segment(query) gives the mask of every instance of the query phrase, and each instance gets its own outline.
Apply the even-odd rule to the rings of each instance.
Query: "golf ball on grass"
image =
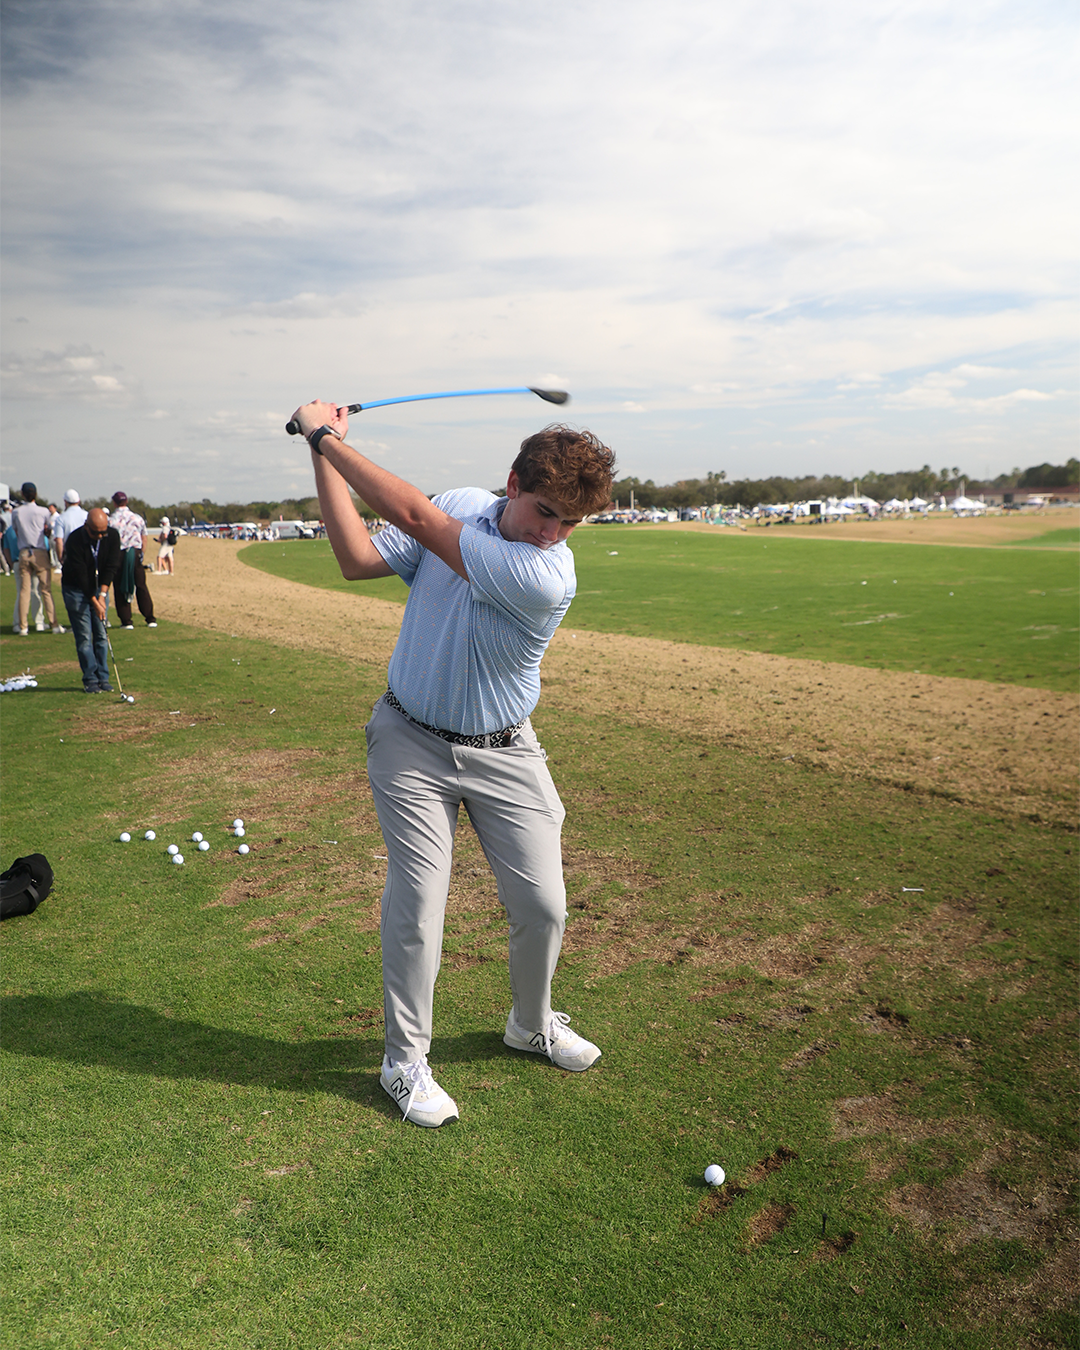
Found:
[[[198,844],[199,851],[208,851],[210,847],[210,843],[205,840],[200,840]]]
[[[241,818],[236,818],[233,822],[234,829],[242,829],[244,825],[244,820]]]
[[[156,838],[156,833],[152,830],[147,830],[145,833],[144,838],[149,841],[154,841]]]
[[[707,1167],[704,1174],[704,1178],[707,1184],[716,1187],[720,1186],[724,1183],[726,1176],[724,1169],[718,1165],[714,1164]]]
[[[197,831],[192,834],[192,841],[197,843],[203,841],[203,833]]]
[[[249,846],[245,844],[241,844],[238,848],[238,853],[242,855],[246,855],[249,851]]]
[[[183,855],[177,852],[172,855],[172,862],[175,864],[184,864],[184,859]]]
[[[179,853],[179,849],[177,845],[173,844],[170,844],[167,849],[167,852],[171,855],[175,855]]]
[[[242,826],[235,828],[234,833],[236,837],[240,838],[244,837],[246,831]]]
[[[131,838],[130,833],[126,832],[122,832],[119,837],[120,842],[130,842]]]

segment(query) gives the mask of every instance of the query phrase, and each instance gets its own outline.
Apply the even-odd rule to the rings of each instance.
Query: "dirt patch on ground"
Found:
[[[700,740],[968,803],[999,815],[1027,816],[1076,828],[1077,821],[1077,744],[1080,739],[1080,709],[1072,695],[978,681],[869,670],[835,664],[575,630],[569,622],[556,635],[543,664],[545,691],[541,705],[593,717],[600,706],[629,724],[673,730]],[[159,616],[215,630],[333,654],[385,671],[403,613],[399,606],[363,595],[324,591],[271,577],[238,561],[239,544],[187,538],[179,555],[176,576],[152,580]],[[912,522],[916,540],[942,543],[945,527],[1029,528],[1030,516],[996,521]],[[891,531],[907,527],[888,523],[864,528]],[[970,533],[969,542],[987,543],[986,535]]]
[[[795,1214],[794,1208],[786,1204],[770,1204],[749,1219],[747,1223],[747,1238],[750,1245],[755,1246],[761,1245],[775,1237],[785,1229]]]
[[[1051,1244],[1059,1228],[1057,1217],[1064,1206],[1064,1196],[1043,1193],[1030,1199],[995,1184],[984,1176],[973,1175],[948,1179],[938,1186],[915,1184],[903,1187],[886,1196],[886,1208],[915,1227],[930,1230],[952,1250],[982,1238],[1011,1239],[1015,1238]]]

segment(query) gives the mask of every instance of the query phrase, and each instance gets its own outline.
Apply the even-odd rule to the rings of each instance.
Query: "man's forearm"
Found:
[[[371,509],[436,554],[462,577],[466,575],[461,558],[459,542],[461,523],[440,510],[418,488],[370,461],[343,441],[324,435],[319,446],[322,455],[313,454],[318,478],[320,456],[344,480]]]
[[[320,456],[312,454],[321,514],[333,552],[346,580],[364,580],[392,574],[392,570],[372,542],[367,530],[355,509],[345,480],[334,466]]]

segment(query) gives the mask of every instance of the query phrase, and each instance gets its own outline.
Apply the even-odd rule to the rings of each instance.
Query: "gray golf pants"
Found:
[[[449,743],[418,726],[379,700],[367,725],[368,773],[388,856],[387,878],[382,899],[381,926],[386,1052],[393,1061],[412,1061],[428,1053],[431,1044],[433,991],[440,964],[455,829],[460,806],[464,804],[497,881],[499,896],[509,918],[509,976],[517,1023],[527,1030],[545,1029],[551,1016],[550,990],[565,927],[566,903],[561,860],[561,827],[565,813],[547,768],[545,755],[528,721],[505,749],[475,749]]]

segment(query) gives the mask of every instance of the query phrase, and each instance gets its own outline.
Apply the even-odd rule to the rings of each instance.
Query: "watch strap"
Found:
[[[322,455],[319,445],[324,436],[330,435],[339,440],[342,439],[333,428],[328,425],[324,425],[311,432],[306,438],[313,451]]]

